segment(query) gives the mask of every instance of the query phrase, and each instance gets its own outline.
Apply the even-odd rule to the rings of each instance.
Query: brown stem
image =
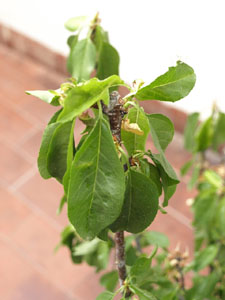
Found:
[[[121,144],[121,124],[124,112],[120,101],[120,97],[119,92],[115,91],[110,94],[110,102],[108,107],[107,107],[103,105],[103,112],[108,115],[110,124],[110,128],[114,139],[120,146]],[[125,251],[124,231],[120,231],[115,233],[116,258],[116,262],[119,278],[120,286],[124,286],[124,282],[127,276],[126,270]],[[131,292],[128,287],[127,287],[125,291],[125,298],[129,297],[131,294]]]

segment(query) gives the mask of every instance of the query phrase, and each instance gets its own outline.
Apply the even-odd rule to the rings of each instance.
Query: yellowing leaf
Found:
[[[122,126],[121,125],[122,129],[126,131],[131,132],[138,135],[143,135],[144,133],[140,128],[137,123],[130,123],[130,120],[129,119],[125,119],[124,121],[123,119]]]

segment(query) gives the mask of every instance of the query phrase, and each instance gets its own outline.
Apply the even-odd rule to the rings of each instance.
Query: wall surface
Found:
[[[224,8],[225,4],[223,0],[206,1],[200,0],[169,0],[145,0],[131,1],[84,0],[80,1],[72,0],[57,1],[49,0],[0,0],[0,22],[5,24],[41,42],[49,47],[67,55],[68,51],[66,40],[69,34],[64,28],[63,24],[70,17],[82,15],[94,16],[99,10],[103,26],[109,33],[111,42],[119,51],[121,59],[120,75],[125,81],[130,82],[137,78],[141,78],[149,83],[167,70],[169,66],[175,65],[177,60],[181,60],[189,64],[195,69],[197,80],[195,88],[189,96],[174,105],[188,112],[201,111],[204,117],[209,114],[213,101],[217,102],[220,108],[225,111],[225,97],[224,93],[225,77],[225,54],[224,31],[225,27]]]

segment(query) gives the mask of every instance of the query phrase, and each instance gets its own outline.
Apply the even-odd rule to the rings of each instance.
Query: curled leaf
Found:
[[[144,133],[140,128],[137,123],[130,123],[130,120],[128,119],[124,119],[126,120],[123,120],[121,128],[126,131],[131,132],[138,135],[143,135]]]

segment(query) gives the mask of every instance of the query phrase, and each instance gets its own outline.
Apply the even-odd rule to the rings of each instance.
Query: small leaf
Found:
[[[50,91],[36,90],[34,91],[26,91],[26,94],[34,96],[44,101],[45,102],[54,106],[56,106],[60,105],[59,101],[60,95],[56,95],[56,94]],[[55,92],[59,91],[60,90],[56,90]]]
[[[71,129],[73,124],[72,120],[71,122],[62,123],[62,124],[55,129],[52,137],[47,155],[47,167],[49,174],[57,179],[61,182],[66,171],[67,167],[67,158],[68,148],[70,140]]]
[[[172,197],[176,190],[176,186],[179,182],[175,173],[172,167],[167,160],[164,155],[162,151],[161,154],[152,154],[151,157],[154,162],[159,170],[162,181],[163,188],[164,192],[164,200],[163,205],[164,207],[168,205],[168,200]]]
[[[62,195],[64,196],[61,198],[60,204],[57,210],[57,214],[58,216],[61,212],[64,206],[67,201],[66,195]]]
[[[165,150],[171,141],[172,141],[174,133],[174,128],[173,124],[170,120],[170,119],[165,116],[161,114],[145,114],[148,118],[150,126],[150,133],[152,137],[155,146],[159,151],[164,150]]]
[[[157,246],[163,248],[167,248],[169,245],[169,240],[167,236],[162,233],[154,231],[147,231],[143,233],[141,237],[141,242],[143,245],[144,246],[152,245]]]
[[[64,101],[64,107],[59,117],[59,121],[62,122],[68,121],[73,119],[77,116],[80,115],[89,108],[96,103],[101,100],[107,105],[109,104],[109,94],[108,90],[111,86],[119,84],[123,82],[117,75],[113,75],[113,76],[101,81],[96,78],[92,78],[84,83],[80,84],[75,87],[71,89]]]
[[[130,120],[128,119],[124,119],[126,120],[123,120],[121,127],[122,130],[129,132],[131,132],[138,135],[144,135],[144,133],[136,123],[130,123]]]
[[[108,124],[104,119],[99,118],[93,129],[77,152],[71,168],[71,175],[68,198],[68,215],[71,222],[74,226],[80,236],[85,239],[86,238],[92,239],[115,220],[119,215],[122,207],[125,188],[125,183],[124,172],[119,160]]]
[[[88,18],[85,16],[80,16],[78,17],[74,17],[69,19],[65,24],[65,28],[72,32],[79,31],[86,25],[88,24]]]
[[[157,300],[157,299],[153,294],[146,290],[142,289],[137,286],[133,284],[131,285],[130,286],[130,287],[133,293],[134,292],[138,296],[140,300]]]
[[[141,131],[143,131],[143,135],[138,135],[134,133],[125,131],[126,130],[121,129],[121,134],[122,140],[127,150],[129,155],[132,155],[135,151],[136,150],[141,150],[145,151],[145,145],[149,131],[150,129],[148,120],[142,108],[138,107],[134,107],[129,110],[127,117],[127,119],[129,119],[130,124],[131,123],[137,124]]]
[[[195,150],[196,146],[196,142],[194,137],[195,135],[196,130],[198,125],[199,117],[199,113],[193,113],[188,116],[188,117],[184,132],[184,145],[185,149],[186,149],[191,152]]]
[[[212,145],[214,150],[217,150],[220,145],[224,143],[225,143],[225,129],[224,131],[225,125],[225,114],[221,112],[219,112],[219,114],[215,127],[212,139]]]
[[[95,45],[98,53],[98,55],[104,42],[107,43],[109,43],[108,33],[105,31],[104,30],[100,25],[97,25],[95,29],[93,42],[94,42]]]
[[[98,59],[97,72],[97,77],[100,79],[104,79],[112,75],[118,75],[119,73],[119,55],[115,48],[111,45],[109,43],[103,42],[100,50],[100,54]]]
[[[114,294],[109,291],[106,291],[102,293],[98,295],[99,296],[95,299],[98,300],[113,300],[115,295],[116,294]]]
[[[72,77],[76,78],[78,82],[82,81],[83,80],[88,80],[90,77],[91,72],[94,70],[96,59],[96,50],[94,45],[92,41],[88,38],[84,39],[77,42],[73,49],[71,49],[70,68]]]
[[[210,147],[212,143],[213,133],[213,121],[212,117],[210,117],[204,122],[203,122],[196,133],[196,145],[197,143],[196,150],[197,152],[206,150],[206,149]]]
[[[201,169],[199,165],[197,165],[199,164],[195,165],[192,172],[191,179],[188,183],[188,189],[193,189],[197,182],[199,178],[200,173],[200,169]]]
[[[218,246],[216,245],[211,245],[206,248],[198,253],[197,254],[194,260],[194,262],[193,269],[197,272],[203,269],[211,263],[213,262],[218,252]]]
[[[156,185],[147,177],[143,174],[134,170],[130,170],[128,177],[126,188],[124,203],[121,213],[119,217],[114,224],[109,227],[114,231],[126,230],[127,232],[137,233],[142,231],[151,224],[155,217],[157,213],[158,209],[158,191]]]
[[[112,271],[110,272],[109,272],[103,275],[100,279],[100,284],[105,287],[108,291],[113,292],[115,289],[117,285],[119,277],[118,279],[118,272],[116,271]]]
[[[170,67],[168,72],[160,76],[153,82],[149,85],[142,88],[136,93],[135,97],[139,100],[154,100],[167,101],[174,102],[183,98],[188,95],[194,86],[195,85],[196,77],[193,69],[185,63],[178,61],[176,67]]]
[[[210,183],[211,185],[217,189],[221,189],[223,185],[223,180],[217,173],[212,170],[206,170],[203,174],[204,179]]]
[[[86,241],[82,243],[75,247],[74,246],[74,251],[73,253],[75,256],[86,255],[94,252],[97,248],[100,241],[100,240],[96,238],[91,241]]]
[[[77,36],[73,35],[75,36],[70,36],[67,42],[68,43],[70,48],[70,52],[68,57],[67,60],[67,69],[70,74],[72,74],[73,70],[73,55],[74,49],[78,41],[78,36],[76,35]]]
[[[186,162],[181,168],[180,172],[181,176],[183,176],[187,174],[187,173],[193,165],[194,163],[194,161],[192,160],[190,160]]]
[[[47,156],[50,146],[51,141],[54,134],[55,130],[59,127],[60,123],[50,123],[46,128],[43,135],[41,145],[39,152],[38,161],[38,168],[41,176],[45,179],[51,178],[51,175],[48,170],[47,163]]]

